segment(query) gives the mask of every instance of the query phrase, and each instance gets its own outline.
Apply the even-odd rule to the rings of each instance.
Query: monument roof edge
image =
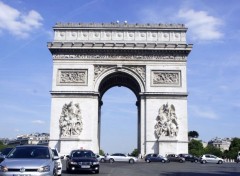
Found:
[[[143,24],[137,23],[133,24],[127,23],[63,23],[59,22],[58,24],[57,22],[53,28],[54,29],[178,29],[187,30],[187,27],[183,24],[174,24],[150,23]]]

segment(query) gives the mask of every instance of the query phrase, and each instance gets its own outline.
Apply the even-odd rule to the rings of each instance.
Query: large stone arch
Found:
[[[187,100],[187,57],[193,46],[186,43],[186,34],[187,28],[181,24],[120,24],[116,23],[106,24],[93,24],[72,23],[64,24],[59,23],[54,26],[54,41],[48,43],[48,47],[53,56],[53,73],[51,97],[51,105],[50,146],[58,148],[61,153],[68,154],[71,150],[79,148],[90,149],[97,153],[99,152],[100,135],[100,130],[99,126],[101,119],[100,109],[102,96],[110,87],[117,86],[123,86],[127,87],[133,91],[137,98],[138,116],[138,147],[142,155],[149,153],[159,153],[163,155],[170,153],[188,153]]]

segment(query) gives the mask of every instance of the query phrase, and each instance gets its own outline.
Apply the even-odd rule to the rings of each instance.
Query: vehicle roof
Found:
[[[16,148],[27,147],[32,147],[45,148],[50,148],[48,146],[40,145],[18,145],[20,146],[16,146]]]

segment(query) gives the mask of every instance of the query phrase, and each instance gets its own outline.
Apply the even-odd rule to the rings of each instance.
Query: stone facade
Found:
[[[73,149],[81,148],[90,149],[97,153],[99,153],[101,113],[101,102],[103,94],[110,88],[118,85],[127,87],[133,91],[137,98],[138,116],[138,147],[142,155],[149,153],[159,153],[163,155],[170,153],[188,153],[187,92],[187,79],[186,67],[187,57],[193,46],[186,43],[186,34],[187,28],[181,24],[119,24],[115,23],[107,24],[93,24],[71,23],[63,24],[59,23],[54,26],[54,41],[48,43],[48,47],[53,57],[53,68],[51,117],[50,140],[50,146],[58,148],[61,153],[68,153]]]

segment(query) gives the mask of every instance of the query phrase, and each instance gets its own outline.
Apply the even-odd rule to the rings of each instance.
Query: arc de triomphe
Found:
[[[80,23],[59,23],[54,26],[54,41],[47,44],[53,58],[53,77],[52,81],[51,102],[50,146],[58,148],[61,153],[67,154],[73,149],[90,149],[99,154],[100,145],[101,115],[102,96],[109,89],[114,86],[124,86],[130,89],[136,95],[138,111],[138,148],[142,155],[149,153],[159,153],[163,155],[170,153],[188,153],[188,129],[187,106],[187,56],[191,51],[192,45],[186,43],[186,36],[187,28],[182,24],[134,24],[120,23],[102,24],[90,23],[86,24]]]

